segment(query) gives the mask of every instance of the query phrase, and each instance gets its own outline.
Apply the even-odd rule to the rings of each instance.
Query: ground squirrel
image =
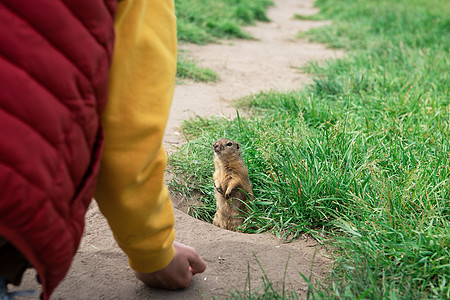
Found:
[[[221,138],[213,144],[215,171],[213,175],[215,191],[215,198],[217,207],[217,211],[213,220],[213,224],[223,229],[233,230],[240,226],[243,222],[243,218],[238,216],[243,215],[247,210],[245,203],[254,198],[251,185],[248,174],[248,170],[242,158],[239,144],[229,139]]]

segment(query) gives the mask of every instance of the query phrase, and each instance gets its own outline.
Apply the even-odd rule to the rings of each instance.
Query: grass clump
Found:
[[[314,29],[310,32],[313,39],[348,50],[348,57],[321,65],[311,64],[308,69],[315,75],[313,84],[305,90],[288,93],[261,93],[245,99],[241,104],[242,109],[248,109],[251,116],[247,119],[194,119],[185,123],[185,131],[191,141],[170,159],[176,171],[194,177],[189,181],[199,183],[188,188],[200,191],[204,197],[205,214],[211,217],[214,210],[212,178],[213,169],[211,144],[219,137],[235,139],[241,143],[256,197],[243,228],[248,232],[272,231],[286,238],[292,238],[303,232],[314,234],[317,230],[324,230],[331,234],[336,251],[336,263],[327,281],[314,288],[313,299],[450,299],[450,150],[449,39],[450,9],[447,1],[320,0],[316,2],[322,9],[320,17],[333,19],[333,26]]]
[[[289,300],[287,299],[298,300],[299,298],[297,294],[296,294],[294,290],[288,288],[285,284],[285,277],[281,287],[275,286],[266,273],[262,265],[256,256],[254,254],[255,259],[259,266],[261,270],[262,274],[262,283],[258,286],[256,288],[252,287],[252,283],[250,277],[250,268],[248,265],[248,275],[244,291],[237,290],[230,293],[230,295],[225,299],[233,299],[237,300],[241,299],[256,300]],[[285,267],[285,276],[286,274],[287,268],[289,260],[287,261]],[[302,275],[308,283],[309,284],[308,279]],[[220,298],[212,297],[215,300]]]
[[[197,82],[215,82],[219,80],[219,77],[217,73],[207,68],[198,67],[194,60],[189,58],[182,52],[178,54],[177,69],[177,79],[191,79]]]
[[[256,21],[268,21],[266,14],[266,8],[274,3],[270,0],[255,0],[251,1],[241,0],[205,0],[201,1],[195,0],[176,0],[175,3],[177,19],[178,41],[189,42],[198,44],[202,44],[214,41],[219,38],[250,38],[250,36],[242,30],[241,26],[253,24]]]
[[[251,36],[242,30],[242,26],[252,24],[256,21],[268,21],[266,14],[266,8],[274,3],[270,0],[255,0],[251,1],[239,0],[220,0],[216,1],[210,0],[176,0],[175,3],[177,19],[177,29],[178,41],[200,44],[205,44],[209,42],[213,42],[218,39],[241,38],[251,38]],[[218,80],[217,74],[210,69],[197,67],[195,61],[186,57],[187,56],[179,52],[177,66],[177,78],[182,79],[189,78],[195,81],[208,82],[214,82]]]

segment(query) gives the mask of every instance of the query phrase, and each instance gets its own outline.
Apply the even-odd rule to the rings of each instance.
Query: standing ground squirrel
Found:
[[[213,175],[215,191],[215,198],[217,207],[217,211],[213,220],[213,224],[223,229],[233,230],[240,226],[243,222],[243,218],[238,216],[243,215],[247,210],[245,203],[254,198],[251,185],[249,178],[248,170],[242,158],[239,144],[229,139],[221,138],[213,144],[215,171]]]

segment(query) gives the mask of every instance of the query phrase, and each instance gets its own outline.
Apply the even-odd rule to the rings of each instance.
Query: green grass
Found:
[[[225,38],[250,38],[250,36],[242,30],[242,26],[252,24],[256,21],[268,21],[266,14],[266,8],[274,3],[270,0],[254,0],[250,1],[244,0],[206,0],[202,1],[194,0],[175,0],[177,20],[178,40],[182,42],[187,42],[203,44]]]
[[[282,287],[274,286],[273,282],[269,279],[262,265],[255,254],[254,256],[263,274],[261,278],[263,282],[258,286],[253,288],[252,282],[250,278],[250,267],[248,264],[248,275],[245,286],[244,291],[237,290],[230,292],[230,295],[225,299],[233,299],[240,300],[238,299],[259,300],[282,300],[291,299],[295,300],[299,299],[295,291],[289,289],[285,284],[285,279],[284,277]],[[286,277],[287,268],[289,260],[285,263],[285,277]],[[304,276],[303,277],[309,285],[309,280]],[[220,298],[212,297],[215,300]]]
[[[209,221],[214,214],[212,143],[219,137],[226,137],[240,142],[256,196],[243,227],[246,232],[270,231],[285,238],[294,238],[304,232],[312,234],[324,230],[330,234],[335,252],[335,264],[329,278],[313,288],[312,299],[450,299],[450,102],[449,87],[450,5],[448,1],[320,0],[316,4],[322,9],[317,18],[332,19],[334,25],[311,30],[309,34],[312,40],[348,50],[348,57],[318,65],[313,63],[307,68],[314,75],[314,83],[306,89],[290,93],[261,93],[242,100],[239,108],[249,110],[250,117],[231,120],[217,118],[205,119],[197,118],[185,122],[184,131],[190,141],[169,159],[173,170],[196,184],[187,185],[181,181],[173,183],[173,187],[188,196],[201,194],[201,204],[191,209],[199,217]]]
[[[194,60],[188,58],[185,53],[179,51],[178,55],[177,68],[177,79],[191,79],[197,82],[215,82],[219,80],[218,74],[208,68],[204,68],[198,67]]]
[[[202,1],[194,0],[175,0],[177,20],[177,33],[179,42],[186,42],[199,44],[203,44],[216,41],[219,39],[242,38],[253,38],[242,29],[243,26],[252,24],[257,21],[268,21],[266,14],[266,8],[274,3],[270,0],[206,0]],[[218,80],[218,76],[210,69],[197,67],[195,61],[186,57],[186,55],[179,54],[177,66],[177,78],[182,79],[189,78],[195,81],[210,82],[214,82]]]
[[[306,15],[294,14],[293,19],[298,20],[316,21],[320,21],[325,19],[321,16],[317,14],[311,15]]]

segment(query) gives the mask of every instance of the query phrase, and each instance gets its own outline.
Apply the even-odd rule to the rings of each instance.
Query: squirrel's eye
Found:
[[[229,142],[225,145],[230,146],[232,146],[232,144],[233,143]]]

